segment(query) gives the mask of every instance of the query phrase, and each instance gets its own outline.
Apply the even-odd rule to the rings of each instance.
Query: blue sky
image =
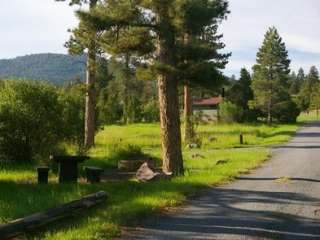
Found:
[[[227,75],[234,74],[239,75],[239,70],[242,66],[250,69],[255,62],[256,54],[263,41],[264,35],[269,26],[273,26],[277,27],[289,51],[289,55],[292,61],[291,68],[295,71],[302,66],[307,72],[312,65],[320,66],[320,0],[230,0],[230,7],[231,13],[226,21],[224,21],[220,29],[224,36],[224,40],[227,50],[232,52],[232,56],[226,70]]]
[[[269,26],[273,26],[277,27],[287,46],[292,63],[291,68],[296,71],[301,66],[307,71],[313,65],[320,67],[320,0],[230,0],[230,7],[231,13],[226,21],[223,22],[220,28],[220,32],[224,34],[224,41],[226,45],[226,50],[233,54],[225,71],[227,75],[235,74],[238,75],[241,67],[251,68],[255,61],[256,53],[263,40],[264,34]],[[44,53],[48,52],[59,53],[67,53],[62,44],[68,39],[68,34],[67,29],[76,26],[77,21],[73,13],[74,9],[70,8],[66,3],[59,3],[52,0],[9,0],[0,2],[0,58],[12,58],[18,56],[35,53]]]

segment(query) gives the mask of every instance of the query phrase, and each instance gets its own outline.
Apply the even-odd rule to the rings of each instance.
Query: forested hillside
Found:
[[[75,78],[79,78],[83,79],[85,75],[85,70],[86,62],[84,56],[73,56],[61,54],[51,54],[36,54],[19,57],[12,59],[8,59],[0,60],[0,78],[21,78],[37,80],[43,80],[51,82],[60,85],[67,81]]]

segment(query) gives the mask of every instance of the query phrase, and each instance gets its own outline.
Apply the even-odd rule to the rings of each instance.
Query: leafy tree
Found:
[[[225,101],[219,105],[219,113],[221,121],[226,123],[230,123],[237,122],[241,121],[243,113],[242,109],[240,108],[236,105],[228,101]]]
[[[112,60],[110,66],[110,71],[114,78],[117,83],[118,89],[117,88],[118,96],[118,102],[120,102],[122,106],[123,112],[123,121],[128,124],[136,122],[141,120],[141,114],[142,110],[141,107],[142,103],[141,100],[143,88],[143,82],[136,79],[135,74],[135,70],[130,67],[128,62],[121,63],[114,60]],[[128,59],[125,61],[129,61],[129,57]]]
[[[311,108],[311,103],[313,95],[315,95],[317,90],[317,86],[319,83],[319,74],[318,70],[314,65],[310,70],[303,84],[300,92],[298,98],[298,104],[301,110],[304,111],[309,110],[310,106]]]
[[[310,105],[309,109],[316,110],[317,116],[319,116],[320,102],[320,83],[317,83],[315,87],[314,85],[313,93],[311,97]]]
[[[62,107],[59,101],[59,97],[56,88],[50,85],[42,83],[29,81],[15,81],[9,80],[3,82],[0,91],[0,155],[1,161],[20,162],[29,162],[43,158],[48,158],[49,153],[58,149],[58,143],[64,140],[64,123],[61,117],[62,113]]]
[[[103,88],[100,92],[97,103],[97,106],[99,118],[99,124],[112,124],[116,123],[120,121],[123,115],[123,109],[120,101],[119,100],[120,98],[118,88],[119,90],[118,82],[113,79],[109,82],[107,87]]]
[[[290,70],[289,68],[290,62],[285,44],[279,34],[276,28],[272,26],[267,32],[261,48],[257,54],[257,62],[253,69],[254,72],[253,77],[252,87],[254,94],[254,103],[256,107],[266,114],[268,124],[271,124],[273,119],[273,114],[277,105],[281,102],[288,101],[292,101],[288,92],[289,85],[288,81]]]
[[[83,124],[85,116],[85,97],[86,87],[84,83],[80,81],[69,84],[69,85],[59,90],[59,101],[62,108],[61,118],[62,118],[64,127],[63,132],[64,138],[65,140],[74,144],[78,147],[78,152],[81,152],[84,148],[84,124]]]

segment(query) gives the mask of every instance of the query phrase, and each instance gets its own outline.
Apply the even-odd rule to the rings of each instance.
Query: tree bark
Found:
[[[170,76],[162,74],[158,76],[159,97],[160,109],[161,134],[161,138],[163,155],[163,171],[166,173],[172,173],[175,175],[182,175],[184,170],[183,169],[183,162],[181,148],[181,141],[180,118],[179,110],[178,87],[178,82]]]
[[[84,143],[86,148],[90,148],[94,146],[95,134],[95,114],[96,102],[95,75],[95,69],[96,61],[95,50],[93,50],[89,49],[88,54],[87,64],[86,85],[86,96],[85,117],[85,141]]]
[[[96,106],[96,88],[95,90],[96,74],[96,33],[93,33],[90,42],[88,49],[87,63],[86,78],[86,95],[85,118],[85,133],[84,146],[88,149],[95,145],[95,138]],[[90,10],[94,8],[97,4],[97,0],[90,0]]]
[[[166,173],[171,173],[174,175],[183,175],[184,171],[182,154],[181,149],[181,129],[179,107],[178,85],[178,81],[170,69],[170,67],[174,66],[174,62],[175,39],[174,32],[170,27],[167,14],[168,9],[159,11],[157,18],[157,21],[159,26],[157,48],[157,59],[160,66],[157,77],[158,81],[159,102],[160,110],[161,138],[163,162],[163,171]]]
[[[267,121],[268,125],[271,125],[272,124],[272,120],[271,107],[271,99],[268,104],[268,112]]]
[[[184,88],[184,118],[185,122],[184,131],[184,142],[187,143],[191,143],[194,137],[194,128],[192,119],[193,113],[192,104],[192,100],[191,89],[188,87],[190,86],[185,85]]]

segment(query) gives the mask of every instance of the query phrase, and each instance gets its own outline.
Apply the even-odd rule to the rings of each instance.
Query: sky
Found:
[[[291,68],[296,71],[301,67],[308,71],[312,65],[320,66],[320,0],[230,0],[230,13],[227,20],[223,21],[220,27],[220,31],[224,36],[223,41],[226,45],[225,51],[232,52],[232,56],[225,70],[226,75],[230,75],[235,74],[237,77],[241,68],[246,67],[249,71],[255,62],[256,54],[263,41],[264,34],[270,26],[275,26],[279,31],[289,51],[289,56],[292,61]],[[69,7],[67,3],[59,2],[52,0],[14,0],[6,1],[2,0],[0,4],[0,59],[7,58],[12,58],[24,55],[38,53],[65,53],[67,52],[63,45],[69,36],[67,30],[77,25],[77,20],[74,14],[75,8]]]

